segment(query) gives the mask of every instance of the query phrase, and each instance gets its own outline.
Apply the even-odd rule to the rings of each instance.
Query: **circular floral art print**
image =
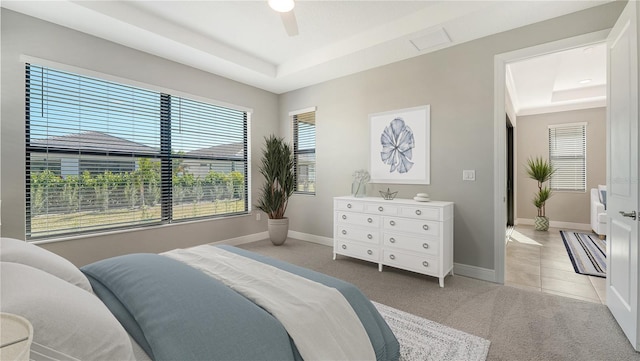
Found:
[[[392,120],[388,126],[386,126],[380,138],[382,149],[380,153],[382,161],[386,164],[390,166],[390,173],[396,172],[401,173],[407,173],[412,167],[414,163],[411,161],[412,157],[412,150],[415,146],[414,136],[413,132],[403,119],[398,117]]]

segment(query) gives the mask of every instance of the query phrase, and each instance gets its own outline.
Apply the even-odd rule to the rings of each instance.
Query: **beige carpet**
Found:
[[[500,285],[460,276],[450,276],[445,279],[445,288],[439,288],[437,279],[386,267],[383,272],[378,272],[377,265],[340,256],[333,262],[331,248],[306,242],[288,239],[284,246],[276,247],[266,240],[239,246],[246,249],[318,271],[353,283],[372,300],[486,339],[491,342],[487,360],[640,360],[640,355],[634,351],[607,308],[603,305]]]

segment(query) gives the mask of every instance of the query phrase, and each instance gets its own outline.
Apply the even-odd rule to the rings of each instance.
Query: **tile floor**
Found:
[[[535,231],[534,226],[519,225],[512,232],[506,247],[506,285],[549,293],[602,304],[606,304],[605,282],[604,278],[595,277],[578,274],[574,270],[564,245],[558,228],[550,228],[547,232]]]

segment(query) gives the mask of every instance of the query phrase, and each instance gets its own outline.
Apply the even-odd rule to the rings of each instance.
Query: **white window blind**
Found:
[[[315,194],[316,172],[316,155],[315,151],[316,145],[316,130],[315,107],[299,112],[292,113],[293,123],[294,153],[296,184],[295,191],[299,193],[306,193]]]
[[[34,65],[26,64],[26,236],[30,239],[166,223],[182,220],[247,213],[247,113],[163,93]]]
[[[550,181],[550,185],[551,189],[561,191],[586,191],[586,123],[575,123],[577,124],[555,125],[549,127],[549,150],[550,162],[556,170]]]

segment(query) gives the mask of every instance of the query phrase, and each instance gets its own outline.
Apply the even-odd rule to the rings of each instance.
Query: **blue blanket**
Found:
[[[131,335],[153,360],[301,360],[300,355],[281,324],[267,312],[218,281],[182,263],[163,256],[150,254],[135,254],[111,258],[85,266],[81,269],[88,277],[95,292],[111,310]],[[370,301],[353,285],[316,272],[233,247],[220,246],[224,249],[285,270],[337,289],[342,293],[352,306],[366,329],[376,353],[377,360],[397,360],[399,356],[399,346],[396,338]]]

